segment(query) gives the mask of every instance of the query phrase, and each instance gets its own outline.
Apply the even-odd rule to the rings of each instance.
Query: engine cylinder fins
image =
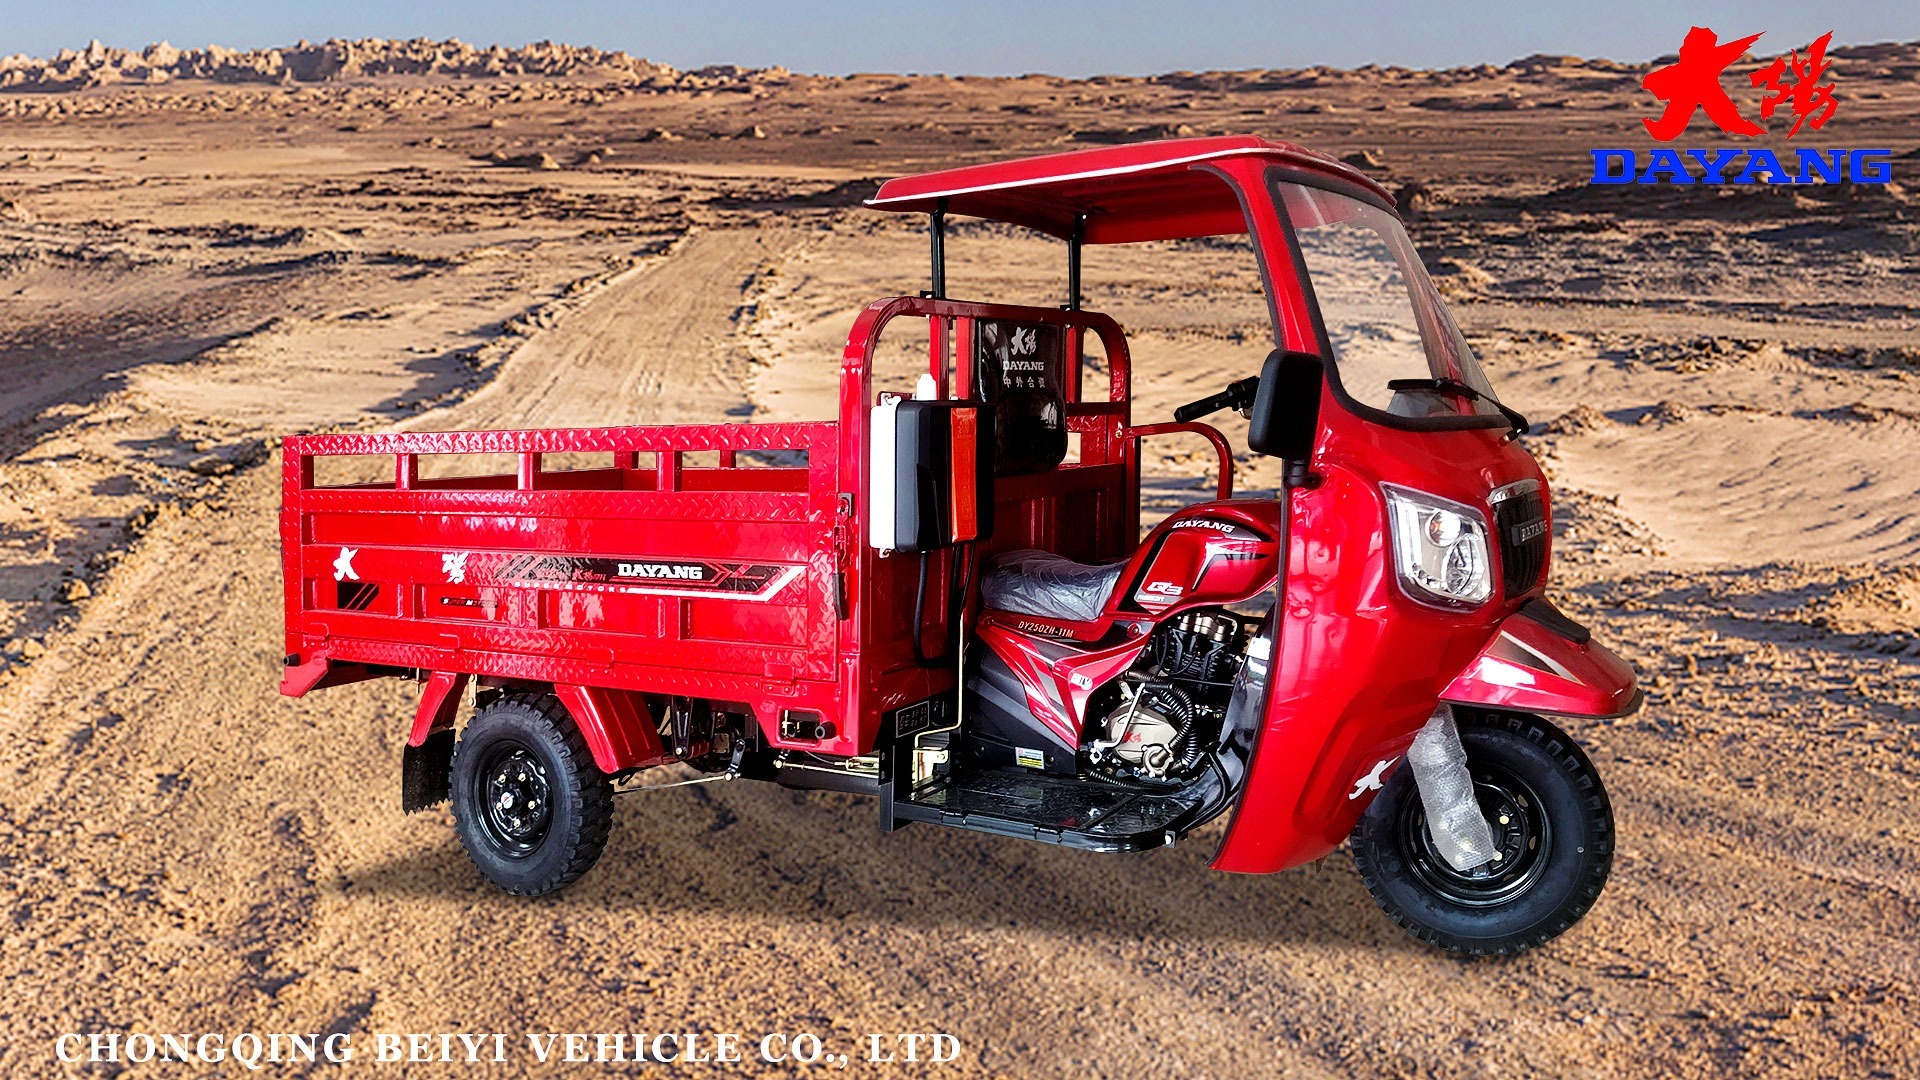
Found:
[[[1145,657],[1155,674],[1166,679],[1221,683],[1229,682],[1237,669],[1244,651],[1245,630],[1238,619],[1224,612],[1204,611],[1188,612],[1162,627],[1151,641]]]

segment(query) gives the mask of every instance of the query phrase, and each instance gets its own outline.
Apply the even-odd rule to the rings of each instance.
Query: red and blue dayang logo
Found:
[[[1760,121],[1772,121],[1777,127],[1791,117],[1784,136],[1790,140],[1822,131],[1840,108],[1826,52],[1833,34],[1829,31],[1803,50],[1795,49],[1745,76],[1752,96],[1757,98],[1757,119],[1745,113],[1721,80],[1763,34],[1758,33],[1723,43],[1711,28],[1691,27],[1672,63],[1647,73],[1640,85],[1665,107],[1658,117],[1642,117],[1646,132],[1659,143],[1676,142],[1687,132],[1696,114],[1702,113],[1725,135],[1753,139],[1770,134]],[[1790,154],[1762,147],[1714,146],[1682,149],[1655,147],[1644,157],[1633,148],[1593,149],[1593,184],[1730,184],[1889,183],[1892,150],[1796,146]]]

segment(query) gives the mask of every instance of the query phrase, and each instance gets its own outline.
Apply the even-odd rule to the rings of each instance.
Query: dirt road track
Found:
[[[813,1031],[848,1052],[864,1032],[945,1031],[961,1039],[961,1063],[928,1076],[1707,1076],[1759,1066],[1831,1076],[1913,1066],[1920,837],[1913,832],[1911,765],[1877,759],[1856,770],[1841,800],[1809,760],[1846,729],[1809,732],[1765,695],[1776,681],[1846,680],[1882,670],[1838,652],[1787,656],[1763,674],[1736,666],[1738,626],[1709,648],[1695,626],[1721,604],[1713,586],[1678,577],[1635,583],[1658,603],[1635,614],[1609,607],[1616,577],[1573,574],[1571,604],[1652,674],[1671,671],[1681,648],[1726,681],[1672,695],[1652,719],[1581,730],[1615,791],[1623,839],[1614,882],[1589,921],[1552,947],[1508,963],[1466,963],[1421,948],[1380,917],[1344,858],[1266,880],[1205,873],[1212,835],[1148,857],[1103,858],[920,827],[881,837],[857,799],[738,784],[625,798],[605,861],[563,897],[527,903],[485,888],[459,853],[443,815],[397,813],[398,736],[413,705],[407,684],[349,686],[290,703],[274,694],[280,648],[274,466],[239,471],[192,511],[164,513],[48,654],[0,689],[0,911],[4,1075],[49,1074],[53,1035],[71,1030],[424,1032]],[[748,278],[783,249],[775,233],[704,231],[623,276],[520,348],[488,391],[415,427],[710,418],[745,401],[740,343],[724,331]],[[526,1053],[474,1075],[535,1075]],[[445,1066],[391,1067],[372,1075],[458,1076]],[[1899,723],[1876,704],[1858,723]]]
[[[410,426],[419,429],[445,424],[464,428],[593,426],[626,423],[713,422],[752,415],[745,396],[746,352],[731,327],[736,321],[748,282],[765,266],[778,262],[794,234],[771,226],[763,229],[697,231],[675,242],[667,255],[639,262],[595,291],[587,304],[565,314],[552,329],[529,338],[495,380],[458,408],[421,417]]]

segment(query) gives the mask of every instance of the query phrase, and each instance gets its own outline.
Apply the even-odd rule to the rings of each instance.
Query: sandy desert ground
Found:
[[[864,1032],[946,1031],[962,1041],[951,1076],[1912,1076],[1920,1073],[1920,457],[1919,44],[1842,50],[1831,144],[1894,148],[1895,185],[1793,192],[1589,189],[1588,147],[1641,144],[1639,67],[1553,56],[1467,71],[1273,71],[1076,80],[672,70],[578,51],[435,56],[363,44],[357,54],[77,56],[53,65],[0,61],[0,981],[0,1073],[59,1076],[51,1039],[65,1031],[810,1031],[845,1042]],[[1612,884],[1580,927],[1518,960],[1467,962],[1420,947],[1378,913],[1345,857],[1268,879],[1208,874],[1206,842],[1121,860],[925,828],[882,836],[853,797],[727,784],[626,798],[600,867],[558,899],[522,902],[485,887],[457,849],[445,814],[400,815],[396,781],[411,684],[364,684],[281,700],[276,437],[289,432],[821,417],[850,315],[871,298],[923,287],[921,223],[857,209],[878,178],[939,165],[1160,135],[1230,131],[1286,138],[1361,160],[1404,197],[1413,229],[1506,400],[1536,420],[1529,444],[1557,482],[1557,598],[1638,666],[1651,697],[1639,716],[1574,726],[1610,784],[1621,835]],[[1251,371],[1262,353],[1244,251],[1197,247],[1088,254],[1088,294],[1129,327],[1148,417]],[[1059,244],[963,224],[952,242],[956,293],[1049,298],[1061,291]],[[1174,442],[1153,465],[1156,507],[1196,497],[1205,462]]]

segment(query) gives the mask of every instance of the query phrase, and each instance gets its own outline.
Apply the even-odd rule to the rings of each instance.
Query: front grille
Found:
[[[1495,506],[1495,519],[1499,540],[1505,594],[1512,597],[1523,594],[1537,583],[1544,568],[1548,552],[1549,538],[1543,499],[1538,491],[1517,492]]]

